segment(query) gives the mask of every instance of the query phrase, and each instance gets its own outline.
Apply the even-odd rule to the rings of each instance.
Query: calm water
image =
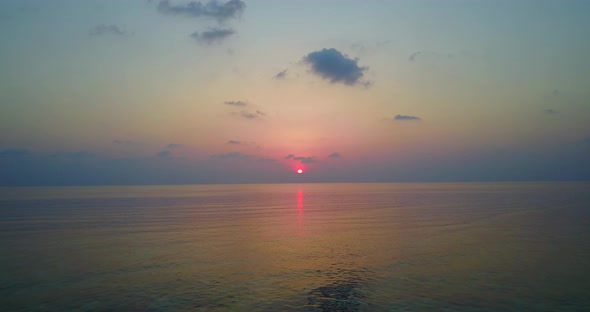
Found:
[[[463,184],[314,184],[38,188],[0,188],[0,301],[4,311],[374,311],[590,311],[590,183],[468,183]]]

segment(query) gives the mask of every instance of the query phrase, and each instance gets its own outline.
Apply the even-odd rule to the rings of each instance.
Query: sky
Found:
[[[3,0],[0,7],[0,185],[116,185],[139,184],[346,182],[492,181],[590,180],[590,0],[489,0],[277,1],[247,0],[191,1],[177,0],[79,1]]]

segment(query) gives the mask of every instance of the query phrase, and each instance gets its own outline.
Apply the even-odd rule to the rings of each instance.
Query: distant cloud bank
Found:
[[[371,83],[362,80],[365,71],[368,70],[368,67],[360,67],[358,64],[358,59],[352,59],[337,50],[333,48],[325,49],[309,53],[303,59],[304,62],[310,65],[313,73],[333,83],[342,83],[349,86],[360,84],[367,86]]]

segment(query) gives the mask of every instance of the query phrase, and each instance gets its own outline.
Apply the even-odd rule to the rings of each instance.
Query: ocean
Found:
[[[590,183],[425,183],[214,185],[0,188],[0,302],[2,311],[590,311]]]

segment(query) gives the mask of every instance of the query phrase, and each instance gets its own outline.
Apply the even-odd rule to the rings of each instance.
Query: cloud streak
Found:
[[[199,42],[209,45],[216,43],[220,43],[229,37],[235,34],[234,30],[232,29],[213,28],[209,28],[209,29],[200,33],[199,32],[195,32],[190,35],[191,37]]]
[[[266,116],[266,114],[261,111],[257,110],[255,112],[241,111],[238,113],[236,114],[243,118],[248,119],[257,119]]]
[[[300,161],[302,163],[314,163],[318,161],[313,156],[305,157],[297,156],[299,157],[294,157],[291,159],[298,161]]]
[[[179,4],[175,5],[168,0],[163,0],[159,2],[157,9],[161,14],[170,15],[180,15],[188,17],[199,18],[203,17],[214,18],[220,22],[237,17],[245,10],[246,5],[243,1],[237,0],[231,0],[224,3],[214,0],[209,1],[205,4],[199,1],[193,1],[183,5]]]
[[[399,114],[393,117],[395,118],[392,118],[396,121],[416,121],[421,120],[421,118],[417,116],[405,115],[401,115]]]
[[[222,104],[228,105],[235,106],[247,106],[247,103],[243,101],[226,101]]]
[[[105,35],[109,35],[122,36],[127,35],[127,32],[119,27],[119,26],[113,24],[109,25],[108,25],[102,24],[104,25],[98,25],[93,28],[89,33],[89,35],[93,37]]]
[[[365,71],[368,70],[368,67],[360,67],[358,64],[358,59],[352,59],[333,48],[328,49],[324,49],[310,53],[303,58],[304,63],[310,65],[313,73],[333,83],[342,83],[350,86],[360,84],[367,86],[371,83],[369,82],[363,82],[362,79]]]
[[[330,154],[327,156],[330,158],[340,158],[341,156],[341,154],[337,152],[334,152]]]

